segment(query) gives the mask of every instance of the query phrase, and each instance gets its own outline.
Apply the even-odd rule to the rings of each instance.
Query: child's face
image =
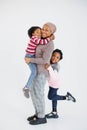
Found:
[[[51,58],[51,62],[54,64],[60,61],[60,53],[56,52],[54,52]]]
[[[41,29],[37,28],[39,29],[36,29],[32,35],[35,36],[41,37]]]

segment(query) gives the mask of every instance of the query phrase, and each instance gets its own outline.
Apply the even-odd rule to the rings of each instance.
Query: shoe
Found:
[[[76,102],[76,99],[70,94],[72,93],[67,92],[66,99],[66,100],[70,100],[74,102]]]
[[[46,114],[46,118],[50,118],[48,119],[54,118],[58,118],[59,117],[57,113],[56,112],[52,112],[48,114]]]
[[[46,117],[42,118],[38,118],[34,120],[31,120],[29,123],[29,124],[34,125],[44,124],[47,123]]]
[[[29,117],[28,116],[27,121],[29,121],[37,119],[37,117],[38,116],[34,115]]]
[[[27,98],[29,98],[29,89],[28,89],[24,87],[23,90],[24,96]]]

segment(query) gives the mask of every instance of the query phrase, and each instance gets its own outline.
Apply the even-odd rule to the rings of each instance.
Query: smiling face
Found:
[[[50,27],[48,25],[44,25],[41,31],[42,33],[42,38],[46,38],[50,36],[52,33]]]
[[[55,51],[52,55],[51,59],[51,63],[54,64],[60,61],[60,53],[56,52]]]
[[[32,36],[36,36],[41,37],[41,28],[40,30],[39,28],[35,30],[33,34],[32,32]]]

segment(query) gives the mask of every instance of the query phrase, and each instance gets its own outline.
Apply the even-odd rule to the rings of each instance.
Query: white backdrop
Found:
[[[39,0],[35,1],[36,0],[0,0],[0,130],[28,130],[28,129],[32,130],[37,129],[37,130],[46,129],[46,130],[55,128],[61,130],[78,130],[76,129],[83,130],[87,130],[87,100],[86,102],[87,96],[87,78],[86,80],[87,72],[87,57],[86,59],[87,51],[86,52],[87,44],[87,35],[86,37],[87,31],[87,1],[85,0],[42,0],[44,1]],[[57,31],[55,34],[56,39],[54,40],[55,48],[59,48],[63,51],[64,57],[60,64],[60,68],[61,86],[59,93],[62,94],[66,94],[67,91],[69,91],[76,97],[77,101],[75,104],[71,102],[63,101],[58,102],[58,111],[60,118],[56,120],[48,120],[48,123],[44,125],[34,126],[29,125],[26,119],[28,116],[34,114],[34,110],[32,104],[31,99],[28,100],[23,96],[22,89],[26,82],[29,74],[29,70],[27,66],[24,62],[25,49],[29,39],[27,35],[27,31],[31,26],[36,25],[42,26],[46,22],[51,22],[55,23],[57,27]],[[51,102],[47,98],[48,85],[47,84],[45,88],[46,102],[46,113],[51,111]]]

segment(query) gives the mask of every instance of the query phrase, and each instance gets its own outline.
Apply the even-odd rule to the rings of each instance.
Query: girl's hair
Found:
[[[38,26],[32,26],[28,31],[28,35],[31,39],[32,35],[32,32],[33,34],[36,29],[42,29]]]
[[[52,53],[52,55],[56,52],[60,54],[60,60],[63,59],[63,54],[61,50],[59,49],[55,49]]]

